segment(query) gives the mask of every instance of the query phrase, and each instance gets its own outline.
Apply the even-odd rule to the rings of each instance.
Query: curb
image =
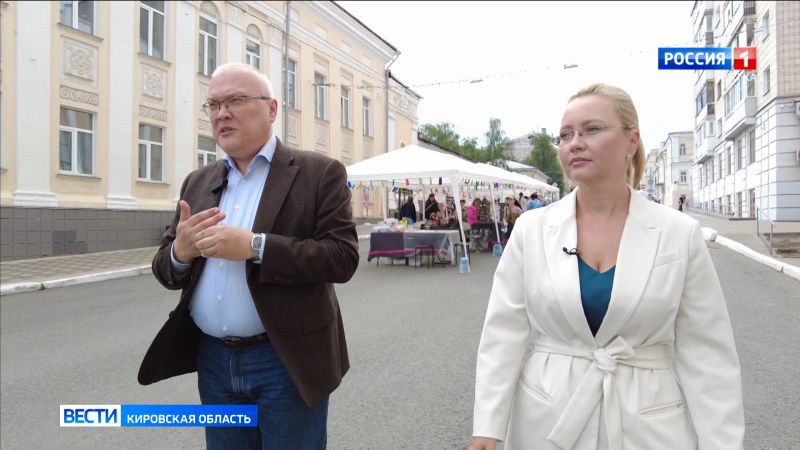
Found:
[[[102,272],[65,278],[55,279],[37,282],[9,283],[11,284],[0,285],[0,295],[4,296],[17,293],[29,292],[46,289],[91,283],[152,273],[152,269],[150,265],[142,266],[111,271]]]
[[[800,268],[790,264],[784,263],[771,257],[761,254],[738,242],[725,237],[718,234],[716,230],[706,227],[701,227],[703,234],[707,241],[713,241],[719,244],[745,256],[753,260],[785,274],[799,281],[800,281]]]

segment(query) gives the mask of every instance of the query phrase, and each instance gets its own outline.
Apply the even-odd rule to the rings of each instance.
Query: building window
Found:
[[[753,164],[755,161],[755,130],[751,130],[749,133],[749,164]]]
[[[733,174],[734,168],[735,157],[734,152],[734,147],[732,146],[728,146],[727,163],[727,175],[729,175]]]
[[[139,129],[138,154],[138,176],[139,180],[155,181],[159,182],[163,180],[163,129],[161,128],[148,125],[140,124]]]
[[[725,103],[725,115],[726,117],[744,100],[747,88],[746,81],[747,77],[743,76],[739,76],[725,95],[724,97]]]
[[[250,25],[247,30],[246,47],[246,64],[250,65],[260,72],[261,69],[261,36],[257,27],[253,25]]]
[[[680,144],[679,149],[679,156],[685,156],[686,154],[686,145],[684,144]]]
[[[141,1],[140,6],[140,52],[159,59],[164,59],[165,21],[165,1]]]
[[[60,3],[60,23],[90,34],[94,34],[94,27],[95,5],[95,1],[66,1],[62,0]]]
[[[768,37],[769,33],[769,12],[766,12],[762,18],[761,25],[761,30],[763,34],[762,41],[766,39]]]
[[[216,161],[216,145],[214,139],[204,136],[198,136],[198,148],[197,167],[198,169],[206,166]]]
[[[746,162],[745,158],[746,158],[745,146],[746,142],[745,143],[746,136],[742,135],[739,139],[736,140],[736,146],[737,160],[739,163],[738,170],[742,169],[746,167]]]
[[[296,61],[289,59],[287,68],[286,91],[286,106],[292,108],[296,108],[296,101],[297,103],[296,94]]]
[[[59,145],[59,172],[66,173],[88,175],[93,174],[93,114],[74,110],[61,107],[60,112]]]
[[[325,89],[326,81],[324,76],[318,73],[314,73],[315,97],[315,118],[325,119],[325,96],[326,94]]]
[[[261,69],[260,65],[261,59],[260,55],[261,47],[259,43],[254,40],[250,36],[246,40],[246,63],[252,66],[258,70]]]
[[[206,76],[211,76],[217,64],[217,24],[212,19],[201,16],[200,19],[199,45],[199,72]]]
[[[362,122],[363,130],[363,135],[368,136],[372,136],[371,118],[370,105],[370,100],[366,98],[362,98],[362,112],[363,124]]]
[[[343,128],[351,128],[350,113],[350,89],[343,87],[341,89],[341,119]]]
[[[684,171],[680,171],[680,183],[682,184],[686,184],[687,182],[687,171],[683,170]]]
[[[763,72],[763,91],[762,95],[766,95],[770,90],[770,67],[767,67]]]

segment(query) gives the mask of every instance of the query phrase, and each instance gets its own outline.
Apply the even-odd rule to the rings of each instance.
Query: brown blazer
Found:
[[[352,219],[351,194],[346,185],[346,170],[340,162],[315,153],[289,149],[278,140],[253,225],[252,232],[267,234],[263,263],[259,265],[246,261],[247,283],[260,318],[274,347],[305,402],[310,406],[331,393],[340,383],[350,366],[340,311],[333,283],[346,283],[357,269],[359,258],[357,233]],[[146,385],[174,376],[196,371],[197,345],[201,333],[190,316],[189,304],[206,261],[202,256],[194,259],[189,270],[183,273],[174,272],[170,257],[170,246],[174,239],[180,211],[177,206],[173,223],[162,239],[162,244],[152,263],[153,274],[167,289],[182,290],[179,303],[153,341],[141,364],[137,381]],[[182,187],[180,197],[188,202],[193,214],[219,205],[228,170],[221,160],[189,174]]]

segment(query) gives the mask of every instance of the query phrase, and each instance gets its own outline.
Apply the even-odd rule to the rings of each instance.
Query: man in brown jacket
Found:
[[[325,448],[328,397],[350,367],[340,311],[333,283],[347,283],[359,265],[358,244],[343,164],[315,153],[287,149],[271,132],[279,105],[268,79],[247,64],[226,64],[215,70],[204,107],[211,120],[215,140],[225,153],[225,158],[189,174],[183,184],[176,215],[153,262],[153,275],[168,289],[182,289],[180,301],[152,343],[140,367],[139,382],[144,385],[197,370],[202,404],[258,404],[258,428],[206,427],[207,448]]]

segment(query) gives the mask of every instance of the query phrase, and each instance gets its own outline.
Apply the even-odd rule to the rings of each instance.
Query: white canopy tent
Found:
[[[410,179],[430,179],[429,185],[433,185],[433,178],[438,183],[439,178],[452,187],[457,217],[459,222],[462,245],[467,249],[466,238],[463,228],[459,184],[464,179],[489,183],[491,190],[494,183],[512,184],[537,188],[534,183],[520,178],[517,174],[487,165],[476,164],[456,156],[414,145],[410,145],[403,148],[376,156],[351,165],[347,167],[348,179],[350,183],[369,181],[394,181]],[[499,229],[494,212],[498,239],[499,239]],[[468,252],[463,252],[469,262]],[[536,183],[540,182],[530,179]]]

